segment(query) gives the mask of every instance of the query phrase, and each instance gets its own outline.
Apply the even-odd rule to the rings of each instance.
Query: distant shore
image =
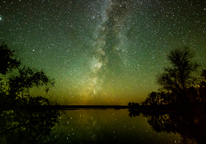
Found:
[[[46,106],[44,107],[55,109],[71,110],[74,109],[128,109],[129,107],[130,106],[122,105],[48,105],[50,106]]]
[[[136,107],[125,105],[20,105],[22,106],[14,107],[10,107],[3,110],[7,110],[20,109],[25,110],[29,109],[32,110],[100,110],[115,109],[113,110],[127,109],[131,113],[136,113],[138,112],[150,114],[151,113],[169,113],[167,114],[174,113],[190,113],[197,112],[206,113],[206,106],[202,107],[201,107],[198,109],[194,108],[196,107],[177,106],[170,106],[166,105],[158,106],[140,106]]]

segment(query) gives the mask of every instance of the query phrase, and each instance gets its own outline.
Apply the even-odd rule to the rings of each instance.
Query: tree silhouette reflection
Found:
[[[49,141],[54,141],[50,134],[51,134],[52,129],[54,126],[58,121],[58,117],[61,113],[57,110],[44,110],[24,109],[25,110],[20,109],[17,109],[13,110],[1,111],[0,118],[0,143],[6,143],[10,144],[17,143],[46,143]]]
[[[136,110],[130,109],[129,112],[130,112],[129,115],[131,117],[139,116],[140,114],[140,112]]]
[[[143,112],[143,115],[147,117],[148,117],[148,122],[155,131],[158,132],[177,133],[181,135],[183,139],[182,142],[183,143],[197,143],[199,144],[206,143],[206,136],[205,138],[206,130],[206,125],[205,120],[206,122],[206,115],[195,112],[197,113],[179,113],[163,114],[159,113],[154,114],[150,114]]]

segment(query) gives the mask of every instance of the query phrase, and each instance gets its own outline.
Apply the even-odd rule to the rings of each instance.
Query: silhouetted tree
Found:
[[[139,107],[139,103],[137,103],[131,102],[133,103],[129,102],[128,104],[129,108],[133,108],[131,109],[138,108]]]
[[[202,87],[206,88],[206,70],[203,70],[202,74],[201,77],[202,75],[201,87]],[[205,92],[205,94],[206,94],[206,93]]]
[[[150,105],[154,106],[161,105],[169,104],[170,102],[168,99],[168,95],[169,97],[168,93],[163,92],[165,91],[161,91],[159,92],[151,92],[145,100],[146,101],[142,102],[142,105]]]
[[[206,70],[203,70],[201,77],[202,75],[202,81],[200,83],[198,91],[199,97],[198,97],[200,102],[205,103],[206,103]]]
[[[144,100],[141,104],[145,106],[150,104],[150,98],[147,97],[145,100],[145,102]]]
[[[4,42],[0,42],[0,73],[5,75],[8,72],[14,69],[19,67],[21,63],[20,62],[14,54],[14,51],[10,50]]]
[[[168,56],[168,59],[171,63],[172,65],[173,66],[164,68],[164,72],[158,76],[158,80],[157,81],[162,87],[164,89],[175,94],[176,96],[175,98],[177,102],[188,102],[187,91],[188,88],[194,85],[197,79],[196,75],[195,77],[195,71],[196,73],[200,65],[193,61],[192,60],[193,56],[194,58],[194,54],[186,47],[182,49],[176,49],[170,52]]]
[[[135,105],[135,107],[139,107],[139,103],[135,103],[134,107]]]
[[[152,92],[152,94],[151,92],[149,96],[150,100],[150,105],[158,105],[160,100],[159,96],[157,92]]]
[[[5,43],[1,43],[0,48],[0,100],[0,104],[1,108],[4,107],[12,106],[13,107],[22,104],[31,104],[34,102],[29,102],[30,100],[32,101],[36,101],[38,100],[44,104],[46,103],[49,104],[47,99],[42,97],[40,101],[40,96],[36,98],[32,98],[29,94],[29,89],[35,86],[39,87],[40,86],[46,86],[45,90],[47,93],[49,89],[49,85],[53,85],[54,84],[53,80],[51,80],[47,77],[43,71],[39,71],[25,66],[20,66],[21,62],[15,57],[14,52],[15,51],[10,50]],[[2,80],[3,76],[9,72],[11,72],[15,69],[15,73],[10,73],[8,78],[8,75],[7,77],[8,81]]]

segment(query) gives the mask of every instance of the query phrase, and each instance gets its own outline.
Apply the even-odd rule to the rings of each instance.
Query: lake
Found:
[[[92,143],[104,144],[113,143],[131,143],[129,144],[138,143],[146,143],[144,144],[153,143],[164,143],[172,144],[180,142],[182,139],[180,135],[178,134],[162,132],[156,132],[148,123],[148,118],[143,116],[141,113],[139,116],[131,117],[129,115],[129,111],[126,109],[117,110],[111,109],[105,110],[67,110],[63,112],[59,119],[59,124],[56,124],[53,130],[53,133],[58,140],[58,143],[77,143],[81,144]]]
[[[102,144],[114,143],[123,144],[148,144],[152,143],[163,144],[188,143],[196,144],[206,143],[206,115],[200,112],[189,113],[172,113],[168,114],[162,113],[158,113],[154,111],[146,111],[140,112],[136,110],[121,109],[117,110],[109,108],[111,109],[83,109],[69,110],[23,109],[18,109],[3,111],[1,111],[0,120],[0,144],[7,144],[41,143],[60,144],[66,143],[79,144],[91,144],[95,143]]]

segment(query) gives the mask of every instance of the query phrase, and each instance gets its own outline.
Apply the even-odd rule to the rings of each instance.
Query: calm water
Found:
[[[65,113],[60,116],[60,123],[54,127],[53,132],[56,138],[58,138],[58,143],[78,143],[82,144],[87,143],[100,143],[104,144],[111,143],[143,143],[147,144],[150,143],[177,143],[182,140],[181,136],[178,134],[162,132],[156,132],[148,123],[148,118],[141,115],[134,117],[130,117],[128,110],[117,110],[109,109],[107,110],[68,110],[63,112]]]
[[[182,113],[170,114],[140,113],[136,111],[129,111],[126,109],[116,110],[112,109],[102,110],[82,110],[84,109],[59,111],[57,110],[16,110],[1,111],[0,120],[0,144],[22,144],[27,143],[31,144],[42,143],[57,144],[69,143],[80,144],[91,144],[95,143],[102,144],[116,143],[125,144],[151,144],[149,143],[166,144],[184,143],[201,144],[206,144],[206,116],[200,112],[185,114]]]

